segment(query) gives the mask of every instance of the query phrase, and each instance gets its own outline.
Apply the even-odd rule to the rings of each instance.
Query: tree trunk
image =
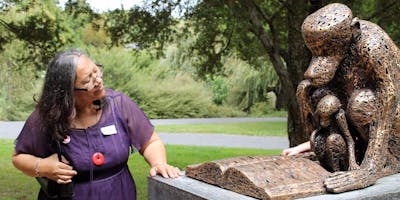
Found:
[[[304,20],[309,13],[309,8],[308,0],[287,0],[288,12],[288,56],[286,60],[287,68],[289,76],[292,86],[296,89],[299,82],[303,79],[303,75],[308,66],[311,56],[310,52],[305,45],[302,35],[301,30],[301,26]],[[301,114],[295,96],[292,97],[295,97],[288,102],[288,134],[290,146],[294,146],[304,142],[309,139],[309,135],[305,132],[303,123],[301,120]]]
[[[289,97],[285,94],[285,90],[283,90],[279,82],[278,86],[275,87],[274,92],[276,96],[275,108],[276,110],[280,110],[284,109],[287,110],[288,106]]]
[[[311,56],[311,54],[304,43],[301,32],[301,26],[306,16],[315,10],[323,4],[324,1],[312,0],[310,7],[308,0],[289,0],[284,3],[288,12],[288,46],[287,56],[283,56],[280,50],[280,46],[278,42],[277,35],[273,32],[274,28],[272,22],[265,18],[262,18],[263,14],[262,11],[258,10],[259,6],[252,0],[247,0],[245,1],[241,1],[248,9],[250,20],[254,28],[254,34],[258,37],[267,53],[274,68],[279,78],[282,88],[283,93],[288,97],[287,101],[288,115],[288,134],[290,146],[294,146],[309,140],[309,135],[306,134],[304,128],[299,107],[296,100],[296,95],[295,95],[298,83],[303,79],[303,72],[307,69]],[[264,23],[268,24],[271,32],[268,34],[264,27]],[[282,62],[284,58],[286,62]]]
[[[251,112],[251,108],[254,104],[254,81],[252,77],[248,82],[248,91],[247,106],[246,110],[248,110],[245,112]]]

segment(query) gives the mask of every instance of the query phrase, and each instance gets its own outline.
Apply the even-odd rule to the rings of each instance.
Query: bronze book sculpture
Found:
[[[242,194],[261,199],[288,199],[304,197],[325,193],[322,180],[331,174],[323,168],[317,163],[307,158],[306,156],[315,157],[315,155],[306,155],[298,156],[247,156],[224,159],[190,166],[186,167],[186,175],[193,178]]]

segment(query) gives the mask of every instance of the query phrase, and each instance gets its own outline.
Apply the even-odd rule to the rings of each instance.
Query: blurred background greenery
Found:
[[[277,78],[269,63],[265,61],[260,69],[254,69],[246,62],[234,55],[224,57],[223,69],[217,73],[210,73],[203,77],[199,75],[195,63],[199,58],[190,55],[190,49],[196,35],[181,38],[177,36],[170,41],[163,44],[163,48],[157,48],[158,43],[150,45],[145,48],[138,47],[136,43],[130,43],[135,47],[127,47],[127,44],[118,44],[113,40],[110,30],[116,14],[108,13],[97,14],[93,12],[85,1],[68,1],[64,10],[53,1],[3,1],[0,16],[0,46],[1,50],[0,59],[0,120],[25,120],[34,108],[36,99],[40,96],[40,92],[45,74],[46,64],[55,52],[72,48],[77,48],[86,52],[98,63],[104,64],[104,80],[105,86],[126,93],[139,105],[150,118],[226,117],[245,116],[264,116],[275,111],[274,106],[275,97],[272,92],[268,93],[264,88],[269,85],[273,86],[277,82]],[[179,24],[174,25],[178,30]],[[282,117],[287,114],[282,112]]]
[[[291,146],[304,142],[310,137],[304,131],[295,95],[297,85],[303,78],[303,74],[309,63],[311,56],[303,41],[300,28],[305,17],[328,3],[335,2],[344,3],[352,9],[354,16],[374,22],[381,26],[398,45],[400,40],[400,1],[394,0],[328,0],[248,0],[244,1],[220,0],[148,0],[130,8],[122,8],[100,12],[92,9],[87,0],[65,0],[62,4],[56,0],[0,0],[0,120],[24,120],[34,108],[35,100],[39,97],[47,64],[56,52],[73,48],[81,49],[91,56],[95,61],[105,66],[104,73],[105,86],[124,92],[138,104],[150,118],[245,117],[257,117],[275,115],[288,116],[287,130]]]

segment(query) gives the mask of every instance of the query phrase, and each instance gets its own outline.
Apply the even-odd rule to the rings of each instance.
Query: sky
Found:
[[[124,9],[128,9],[134,6],[135,5],[141,5],[143,0],[87,0],[93,10],[99,12],[104,12],[109,10],[113,10],[119,8],[121,8],[121,4],[123,5]],[[68,0],[59,0],[61,6],[63,7],[66,4],[64,3]]]

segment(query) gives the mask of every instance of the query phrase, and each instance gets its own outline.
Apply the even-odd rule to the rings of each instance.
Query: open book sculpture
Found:
[[[331,174],[323,168],[317,163],[305,157],[285,156],[244,156],[240,157],[230,158],[188,166],[186,169],[186,175],[193,178],[242,194],[262,199],[287,199],[303,197],[313,195],[322,194],[326,191],[323,186],[323,180]]]

